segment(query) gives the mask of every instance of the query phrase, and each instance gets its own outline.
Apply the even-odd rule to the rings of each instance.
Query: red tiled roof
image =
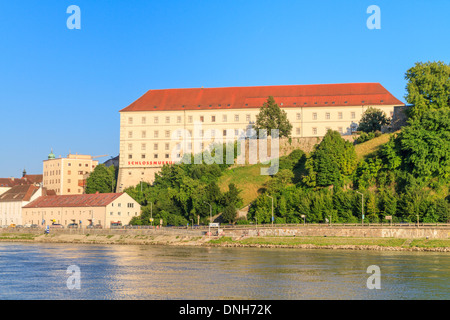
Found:
[[[25,206],[23,208],[38,208],[61,207],[99,207],[106,206],[116,199],[120,197],[123,193],[100,193],[96,194],[69,195],[42,196]]]
[[[34,181],[28,179],[18,178],[0,178],[0,187],[11,187],[19,185],[29,185],[34,183]]]
[[[273,96],[276,102],[281,107],[339,106],[384,105],[403,105],[405,104],[396,98],[379,83],[351,83],[347,84],[296,85],[275,86],[241,87],[211,88],[171,89],[150,90],[134,102],[119,112],[140,111],[165,111],[188,110],[227,109],[246,108],[260,108],[269,96]]]
[[[24,201],[29,201],[33,195],[39,188],[39,187],[29,184],[27,185],[18,185],[11,188],[11,189],[0,195],[0,202]]]

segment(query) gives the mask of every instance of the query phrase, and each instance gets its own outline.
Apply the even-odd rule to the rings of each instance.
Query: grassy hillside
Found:
[[[258,195],[261,192],[265,189],[267,183],[271,178],[270,176],[260,175],[260,167],[267,167],[267,165],[256,164],[254,165],[237,166],[227,170],[219,180],[219,186],[222,191],[228,191],[228,183],[233,183],[241,190],[241,195],[244,205],[247,205],[253,201]],[[355,146],[356,153],[359,161],[365,157],[378,150],[380,146],[389,141],[391,134],[383,134],[383,135]],[[293,172],[296,174],[295,180],[298,181],[304,168],[302,167]]]
[[[219,180],[219,186],[222,191],[227,191],[229,183],[234,183],[241,192],[241,196],[243,200],[244,205],[247,205],[257,197],[259,192],[261,192],[265,184],[272,177],[265,175],[261,175],[259,170],[263,167],[267,167],[267,165],[256,164],[252,165],[239,166],[231,168],[225,172]]]
[[[367,156],[377,151],[380,147],[382,145],[388,142],[392,134],[386,133],[388,134],[383,134],[373,139],[360,144],[355,145],[355,149],[358,159],[358,161],[362,160]]]

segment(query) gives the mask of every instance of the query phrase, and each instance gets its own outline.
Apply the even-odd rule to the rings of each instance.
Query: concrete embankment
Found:
[[[101,230],[93,229],[75,229],[53,230],[48,234],[44,234],[43,229],[0,229],[0,241],[22,241],[40,243],[65,243],[98,244],[160,245],[189,246],[253,247],[262,248],[336,249],[355,250],[423,251],[450,252],[450,227],[361,227],[295,226],[297,227],[251,228],[224,228],[220,236],[209,236],[204,233],[209,229],[179,229],[165,228],[157,230],[153,229],[105,229]]]

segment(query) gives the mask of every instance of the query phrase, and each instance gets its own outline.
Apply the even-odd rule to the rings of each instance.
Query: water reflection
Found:
[[[375,252],[367,251],[315,250],[244,248],[215,248],[144,246],[48,244],[22,244],[0,243],[0,299],[258,299],[262,300],[281,299],[450,299],[450,256],[445,253]],[[369,275],[365,272],[370,265],[380,265],[382,277],[382,290],[367,290],[366,282]],[[81,271],[81,290],[69,290],[65,284],[69,275],[65,272],[70,265],[78,265]]]

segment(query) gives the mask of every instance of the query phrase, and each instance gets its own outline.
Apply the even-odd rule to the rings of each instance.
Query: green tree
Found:
[[[290,137],[292,129],[292,125],[287,118],[287,113],[278,106],[275,102],[274,97],[270,96],[260,109],[260,111],[256,118],[256,122],[253,126],[259,137],[260,133],[259,130],[267,130],[267,135],[271,135],[271,129],[279,129],[278,137]]]
[[[450,65],[438,60],[437,62],[417,62],[414,67],[410,68],[406,73],[405,78],[408,82],[406,88],[408,94],[405,96],[406,102],[412,105],[407,112],[409,118],[414,119],[420,119],[425,112],[431,110],[436,110],[450,107]]]
[[[388,125],[390,124],[390,120],[382,110],[371,107],[369,107],[363,114],[359,123],[358,130],[368,133],[372,132],[381,131],[382,126]]]
[[[447,181],[450,176],[450,108],[445,108],[434,111],[428,111],[424,112],[421,119],[415,119],[410,121],[410,125],[403,128],[401,133],[391,139],[382,149],[381,153],[383,154],[386,165],[389,169],[401,168],[417,177],[421,177],[427,179],[438,177]]]
[[[314,150],[304,165],[307,172],[303,179],[303,182],[310,187],[323,187],[331,185],[340,185],[342,182],[344,177],[352,174],[356,168],[358,162],[355,150],[353,144],[343,139],[337,131],[328,130],[320,144],[316,145]]]
[[[90,194],[98,192],[101,193],[110,193],[115,191],[116,185],[116,171],[114,166],[107,167],[103,164],[99,164],[90,174],[86,181],[85,193]]]

